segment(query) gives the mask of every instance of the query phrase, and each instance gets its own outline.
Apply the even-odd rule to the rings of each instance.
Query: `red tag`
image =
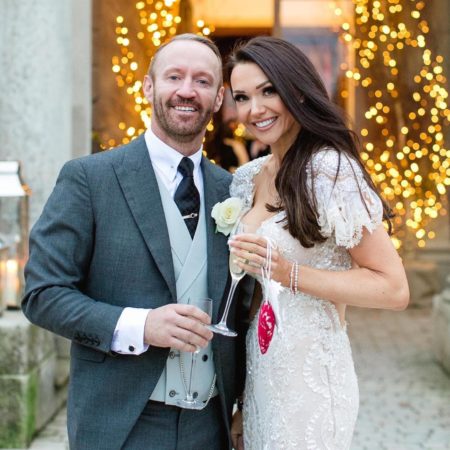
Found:
[[[268,349],[273,336],[276,321],[275,316],[273,309],[271,305],[268,301],[264,301],[263,305],[261,307],[258,320],[258,340],[261,353],[264,354],[266,353]]]

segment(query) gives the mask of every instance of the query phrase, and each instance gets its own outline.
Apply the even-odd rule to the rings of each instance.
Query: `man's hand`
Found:
[[[211,323],[211,318],[204,312],[195,306],[183,304],[169,304],[149,311],[146,320],[144,332],[144,342],[149,345],[160,347],[170,347],[181,351],[190,352],[195,352],[198,346],[204,348],[213,337],[213,333],[204,326]]]
[[[244,450],[243,435],[243,419],[241,411],[236,411],[232,417],[231,432],[232,442],[234,450]]]

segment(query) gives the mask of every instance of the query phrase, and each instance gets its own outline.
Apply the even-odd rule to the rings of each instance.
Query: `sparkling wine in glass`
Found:
[[[178,406],[188,409],[203,409],[206,405],[201,401],[197,401],[194,397],[192,391],[192,381],[195,375],[195,371],[197,360],[197,356],[201,350],[198,346],[196,351],[190,354],[191,358],[191,362],[189,370],[189,376],[187,379],[187,371],[182,362],[182,356],[180,353],[180,364],[182,381],[185,388],[186,395],[184,399],[177,402]],[[201,298],[199,299],[189,300],[189,304],[197,307],[206,313],[211,317],[213,304],[211,299],[207,298]]]
[[[222,317],[219,323],[207,327],[212,331],[227,336],[233,337],[237,336],[237,333],[227,327],[227,319],[229,311],[237,285],[244,276],[246,272],[234,261],[237,259],[236,255],[230,252],[229,261],[229,268],[232,280],[230,289]],[[248,228],[245,223],[239,222],[235,229],[231,232],[230,236],[232,236],[248,232]]]

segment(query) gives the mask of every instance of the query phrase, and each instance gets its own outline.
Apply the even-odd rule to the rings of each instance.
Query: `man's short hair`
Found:
[[[191,41],[198,42],[205,45],[212,50],[217,57],[219,61],[220,67],[220,85],[224,84],[223,83],[222,68],[222,58],[219,50],[215,43],[210,39],[204,36],[199,35],[191,33],[184,33],[173,37],[162,45],[158,47],[150,62],[147,74],[153,79],[154,71],[154,67],[157,60],[158,54],[167,46],[173,42],[178,41]]]

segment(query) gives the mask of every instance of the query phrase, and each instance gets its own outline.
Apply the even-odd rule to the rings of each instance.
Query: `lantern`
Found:
[[[19,308],[24,286],[24,268],[28,255],[28,233],[29,189],[22,181],[20,175],[20,163],[16,161],[0,161],[0,247],[8,247],[7,255],[2,263],[2,300],[6,308],[15,309]]]

